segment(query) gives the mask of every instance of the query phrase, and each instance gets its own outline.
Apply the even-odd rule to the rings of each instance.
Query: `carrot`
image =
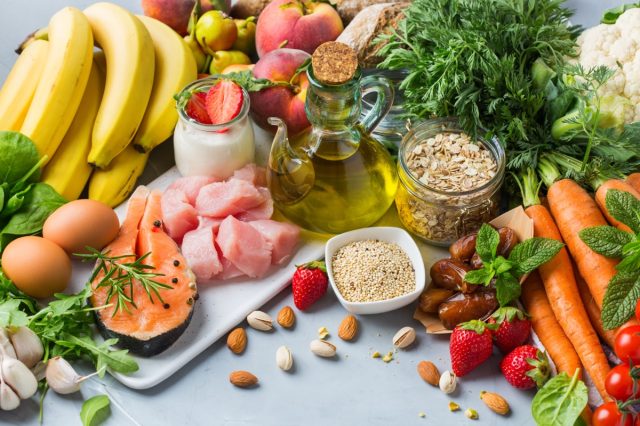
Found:
[[[605,201],[606,194],[609,189],[615,189],[629,193],[638,199],[640,199],[640,193],[634,189],[632,185],[622,180],[614,179],[609,179],[598,188],[595,194],[596,202],[609,223],[620,230],[627,232],[632,232],[632,230],[626,225],[612,217],[608,212]]]
[[[597,305],[601,309],[605,293],[609,282],[616,273],[617,260],[607,258],[591,250],[579,237],[579,232],[587,227],[607,225],[606,221],[595,202],[584,189],[571,179],[564,179],[554,183],[549,189],[547,194],[552,215],[568,248],[570,253],[577,265],[579,272],[586,280],[590,291]]]
[[[587,285],[583,278],[578,274],[576,274],[576,280],[581,298],[592,325],[600,337],[610,348],[614,348],[615,337],[616,333],[612,330],[605,330],[602,323],[601,312],[590,293]]]
[[[626,182],[630,184],[634,189],[640,193],[640,173],[635,173],[631,174],[627,177]]]
[[[607,399],[607,393],[605,387],[605,379],[610,370],[607,358],[602,348],[598,337],[591,323],[580,296],[570,257],[564,246],[554,258],[539,267],[539,274],[541,278],[551,307],[560,326],[572,344],[580,359],[603,399]],[[525,210],[526,214],[534,221],[534,236],[563,241],[560,232],[547,209],[540,205],[532,205]]]

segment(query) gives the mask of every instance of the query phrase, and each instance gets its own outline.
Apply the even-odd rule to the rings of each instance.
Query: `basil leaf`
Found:
[[[495,258],[500,239],[499,233],[491,226],[487,224],[483,224],[478,233],[476,241],[476,251],[483,262],[489,262]]]
[[[638,300],[640,300],[640,274],[638,271],[630,272],[619,271],[609,282],[603,301],[601,316],[604,328],[609,330],[617,328],[626,322],[633,315]]]
[[[0,131],[0,164],[2,164],[0,171],[0,182],[15,183],[27,175],[39,162],[40,156],[33,142],[27,137],[19,132],[7,131]],[[41,172],[37,169],[32,175],[27,178],[31,181],[37,181]]]
[[[80,416],[83,426],[95,426],[103,422],[110,415],[110,401],[107,395],[97,395],[85,401],[84,402],[80,412]]]
[[[485,268],[482,268],[477,270],[472,270],[465,273],[464,280],[465,281],[472,284],[479,284],[488,285],[493,278],[495,273]]]
[[[509,261],[512,262],[514,275],[518,278],[526,274],[531,272],[554,257],[564,245],[557,240],[542,238],[531,238],[518,244],[513,248],[509,257]]]
[[[623,255],[623,247],[633,240],[633,236],[627,232],[622,231],[614,227],[605,225],[586,228],[579,232],[580,239],[590,248],[597,253],[610,258],[621,258]]]
[[[501,307],[507,305],[511,302],[519,297],[521,293],[521,286],[518,280],[514,276],[509,273],[505,273],[498,276],[495,283],[497,294],[497,299]]]
[[[606,192],[605,202],[606,208],[612,217],[628,226],[636,234],[640,233],[640,201],[628,192],[612,189]]]
[[[571,379],[570,377],[564,372],[549,380],[536,394],[532,402],[532,416],[538,425],[573,426],[588,402],[588,391],[586,386],[582,381],[578,380],[578,370]]]

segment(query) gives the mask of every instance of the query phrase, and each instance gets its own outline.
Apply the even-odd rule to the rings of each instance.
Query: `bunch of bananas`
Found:
[[[144,168],[151,150],[171,136],[178,117],[173,97],[184,86],[198,77],[194,56],[185,41],[167,25],[152,18],[136,15],[117,5],[105,2],[93,4],[83,11],[68,6],[55,14],[45,30],[39,30],[25,44],[22,52],[0,90],[0,130],[20,131],[33,140],[41,154],[49,159],[41,178],[69,200],[78,198],[87,184],[89,197],[115,207],[127,198]],[[94,43],[99,49],[94,52]]]

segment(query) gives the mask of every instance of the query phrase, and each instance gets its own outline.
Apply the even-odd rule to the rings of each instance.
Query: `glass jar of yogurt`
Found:
[[[243,103],[239,113],[228,122],[220,124],[203,124],[190,117],[186,111],[186,102],[178,106],[179,119],[174,132],[174,154],[177,167],[182,176],[210,176],[223,179],[232,175],[234,171],[249,163],[254,162],[255,151],[253,127],[248,116],[250,101],[248,93],[242,88]],[[188,97],[190,93],[202,92],[206,93],[218,80],[211,78],[207,78],[192,82],[184,88],[178,96],[178,100]]]

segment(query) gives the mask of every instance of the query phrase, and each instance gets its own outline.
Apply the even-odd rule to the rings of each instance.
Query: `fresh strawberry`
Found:
[[[210,119],[206,109],[206,98],[207,94],[202,92],[194,92],[188,101],[186,107],[186,112],[189,117],[195,120],[200,123],[205,124],[211,124],[211,119]]]
[[[206,109],[212,124],[221,124],[229,122],[239,114],[242,108],[243,102],[243,93],[241,87],[232,81],[226,80],[221,80],[210,88],[206,96]]]
[[[503,354],[507,354],[517,347],[524,344],[528,340],[531,333],[531,324],[524,313],[520,310],[514,307],[504,307],[497,310],[487,322],[498,325],[498,328],[493,332],[494,342]]]
[[[292,287],[294,302],[297,308],[301,310],[306,310],[325,294],[328,286],[328,280],[325,263],[321,261],[314,261],[309,263],[298,266],[292,278]]]
[[[453,372],[460,377],[464,376],[483,363],[491,356],[493,349],[491,332],[486,323],[478,320],[473,320],[458,325],[454,330],[450,339],[450,353]]]
[[[520,389],[528,389],[543,386],[551,374],[548,360],[545,354],[535,347],[531,345],[523,345],[515,349],[511,352],[501,361],[500,366],[502,372],[507,381],[513,386]]]

